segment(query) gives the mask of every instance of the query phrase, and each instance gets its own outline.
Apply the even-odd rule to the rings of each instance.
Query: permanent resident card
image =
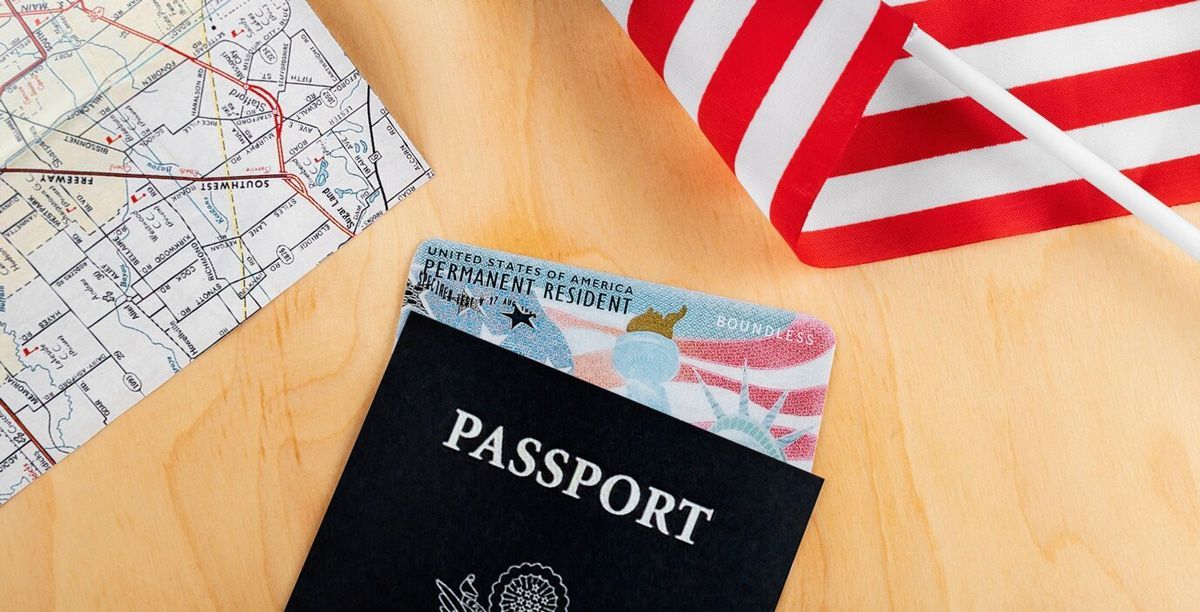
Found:
[[[785,462],[809,471],[812,467],[835,348],[835,336],[829,325],[812,316],[532,258],[436,239],[422,243],[413,261],[405,296],[407,306],[434,319]]]

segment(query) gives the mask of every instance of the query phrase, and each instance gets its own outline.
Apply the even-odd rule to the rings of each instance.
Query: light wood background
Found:
[[[829,480],[782,599],[780,609],[969,608],[1194,609],[1200,599],[1200,283],[1200,269],[1129,218],[861,267],[829,271],[805,267],[791,254],[598,2],[316,0],[312,3],[438,172],[440,176],[0,511],[0,607],[8,609],[273,609],[284,605],[389,355],[408,261],[422,238],[440,236],[811,313],[829,321],[840,338],[815,471]]]

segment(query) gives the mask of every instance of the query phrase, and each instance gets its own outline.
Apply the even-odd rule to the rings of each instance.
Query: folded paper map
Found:
[[[15,494],[219,340],[433,175],[369,86],[303,0],[230,1],[224,0],[0,0],[0,332],[0,362],[5,370],[0,389],[0,504]]]

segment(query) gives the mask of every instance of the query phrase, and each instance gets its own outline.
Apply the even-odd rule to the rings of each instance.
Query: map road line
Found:
[[[29,39],[34,45],[38,52],[40,57],[34,63],[17,73],[17,75],[10,79],[0,86],[0,90],[4,90],[14,83],[20,80],[47,61],[48,55],[45,49],[32,30],[24,20],[23,15],[17,12],[11,0],[5,0],[5,2],[12,14],[12,15],[21,26]]]
[[[8,415],[20,428],[26,436],[37,448],[52,466],[56,464],[55,460],[46,450],[37,438],[35,438],[26,426],[9,407],[9,406],[0,399],[0,406]]]
[[[161,40],[122,24],[98,11],[88,8],[83,0],[77,0],[60,11],[62,12],[77,8],[92,18],[152,44],[160,46],[217,75],[235,84],[265,101],[270,108],[274,117],[277,154],[281,173],[290,187],[319,212],[336,228],[349,237],[356,236],[353,232],[327,211],[311,196],[303,182],[297,176],[286,173],[286,164],[282,141],[285,115],[281,106],[277,99],[263,88],[244,82],[212,65],[182,51]],[[17,11],[10,0],[4,0],[9,9],[22,25],[42,56],[39,60],[0,87],[0,91],[24,77],[32,70],[46,61],[47,53],[23,20],[23,14]]]
[[[193,176],[159,175],[150,174],[95,171],[82,171],[24,168],[0,168],[0,175],[9,174],[28,174],[74,176],[172,181],[189,182],[215,182],[264,179],[279,179],[287,181],[293,178],[293,175],[281,173],[273,174],[240,175],[224,176],[220,177],[214,176],[207,177]]]

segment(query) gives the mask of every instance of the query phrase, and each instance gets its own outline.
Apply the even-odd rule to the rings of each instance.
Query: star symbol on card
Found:
[[[514,329],[519,325],[523,324],[528,326],[532,329],[536,329],[532,323],[532,319],[536,318],[538,314],[532,313],[527,313],[522,310],[519,305],[513,304],[513,311],[502,314],[510,319],[511,328]]]
[[[460,316],[469,311],[477,311],[480,316],[486,318],[486,313],[483,309],[483,298],[477,298],[471,293],[469,289],[463,288],[462,295],[458,301],[459,308],[458,315]]]

